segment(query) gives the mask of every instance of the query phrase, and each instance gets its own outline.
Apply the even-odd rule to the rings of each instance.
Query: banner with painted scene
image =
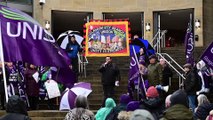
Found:
[[[85,51],[85,55],[89,57],[94,57],[113,56],[129,56],[129,39],[128,22],[126,21],[118,21],[116,22],[92,22],[86,23],[86,38]]]

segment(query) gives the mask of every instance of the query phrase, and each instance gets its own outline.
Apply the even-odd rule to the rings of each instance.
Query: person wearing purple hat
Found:
[[[133,111],[139,109],[140,105],[140,102],[138,101],[132,101],[128,103],[127,106],[126,111],[122,111],[119,113],[117,118],[119,119],[117,120],[129,120],[131,115],[132,115]]]
[[[145,67],[146,66],[149,64],[148,57],[150,57],[146,55],[146,51],[144,47],[141,47],[138,54],[137,55],[139,62],[142,61],[146,62],[145,63]]]
[[[115,107],[114,107],[106,118],[108,120],[118,120],[117,117],[119,112],[121,111],[125,111],[127,107],[127,105],[131,100],[130,96],[126,94],[122,94],[120,97],[120,103]]]

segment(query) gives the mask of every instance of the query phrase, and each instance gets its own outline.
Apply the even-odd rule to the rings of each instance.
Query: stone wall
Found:
[[[194,8],[194,13],[195,19],[199,19],[202,20],[203,18],[203,0],[46,0],[46,3],[41,7],[38,0],[34,0],[34,16],[40,23],[44,25],[44,21],[47,20],[51,21],[51,10],[73,11],[93,12],[93,15],[94,19],[102,19],[102,13],[105,12],[144,12],[144,23],[148,23],[147,22],[151,23],[151,31],[144,34],[145,39],[151,40],[153,36],[153,12],[157,11],[176,10],[192,8]],[[195,31],[195,35],[199,35],[199,41],[196,41],[196,46],[203,46],[203,28],[201,27],[200,29]],[[201,26],[203,26],[203,21],[201,21]],[[208,1],[212,1],[210,0],[205,0]]]
[[[204,14],[203,18],[203,22],[204,22],[203,26],[204,30],[203,29],[204,41],[204,45],[207,46],[213,41],[213,0],[204,0],[203,3],[203,7],[204,5],[203,10],[203,16]]]

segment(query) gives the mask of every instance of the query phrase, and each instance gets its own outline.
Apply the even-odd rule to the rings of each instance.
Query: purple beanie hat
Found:
[[[139,101],[132,101],[128,103],[127,106],[126,110],[129,111],[133,111],[137,109],[139,109],[140,103]]]
[[[120,97],[120,103],[123,104],[128,104],[131,100],[130,96],[126,94],[122,94]]]

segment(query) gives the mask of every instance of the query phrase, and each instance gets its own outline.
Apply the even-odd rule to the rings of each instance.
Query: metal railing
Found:
[[[86,71],[86,65],[89,63],[87,57],[82,55],[83,54],[78,54],[78,61],[79,61],[78,65],[79,69],[79,73],[82,75],[83,74],[86,79],[87,74]]]
[[[153,38],[151,43],[152,43],[154,50],[158,53],[162,52],[161,51],[161,47],[165,47],[165,35],[167,32],[167,30],[159,30],[155,35]]]
[[[183,76],[184,70],[170,55],[166,53],[161,53],[161,48],[165,47],[165,35],[167,32],[167,30],[158,30],[158,31],[155,35],[152,40],[152,44],[155,51],[156,51],[156,55],[160,56],[161,58],[165,60],[168,65],[177,73],[179,81],[179,86],[180,88],[183,80],[184,79],[186,79],[184,75]],[[176,64],[175,65],[175,66],[171,64],[172,63]],[[169,81],[169,82],[171,86],[171,81]],[[177,66],[178,68],[178,69],[174,67]],[[180,70],[182,71],[179,71]]]

